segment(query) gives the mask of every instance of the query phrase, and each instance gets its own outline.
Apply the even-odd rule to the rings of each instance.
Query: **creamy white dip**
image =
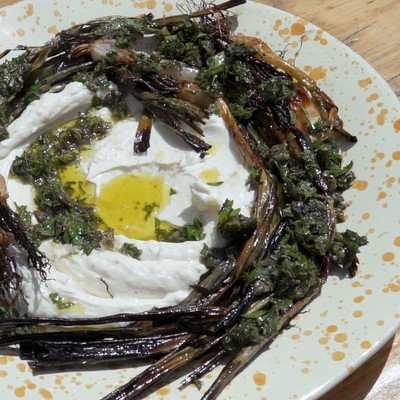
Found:
[[[37,274],[22,267],[24,282],[23,290],[29,306],[28,312],[33,315],[51,316],[61,312],[50,298],[50,293],[57,293],[61,299],[75,303],[75,306],[62,310],[63,315],[93,317],[124,312],[138,312],[157,307],[171,306],[183,300],[190,292],[190,286],[195,283],[206,270],[200,260],[200,252],[204,244],[211,246],[223,244],[215,230],[218,211],[227,198],[234,200],[234,208],[240,208],[243,215],[248,215],[255,195],[246,184],[248,173],[233,141],[220,118],[213,115],[204,127],[205,140],[214,147],[203,159],[180,139],[175,137],[161,123],[155,123],[151,137],[151,146],[145,154],[138,155],[133,153],[133,143],[138,122],[134,118],[116,122],[107,137],[95,143],[93,150],[81,165],[88,179],[96,185],[96,195],[100,193],[103,185],[119,175],[130,173],[161,176],[167,185],[177,192],[156,218],[181,227],[197,218],[204,224],[205,239],[195,242],[175,243],[130,239],[120,235],[115,236],[115,248],[120,247],[125,242],[133,243],[143,252],[138,260],[115,251],[95,250],[89,255],[82,254],[70,246],[57,244],[51,241],[44,242],[41,248],[47,255],[52,265],[45,283],[40,283]],[[61,93],[44,95],[28,107],[18,120],[9,125],[10,138],[0,144],[0,172],[8,181],[10,204],[26,205],[29,209],[33,209],[33,194],[30,186],[22,184],[9,176],[9,169],[14,158],[41,133],[55,124],[89,108],[91,93],[81,83],[70,83]],[[215,186],[207,184],[203,177],[210,171],[216,175],[220,184]],[[107,112],[103,111],[103,116],[107,119]]]

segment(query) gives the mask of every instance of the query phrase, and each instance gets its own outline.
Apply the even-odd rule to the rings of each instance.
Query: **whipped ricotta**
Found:
[[[212,115],[204,127],[204,139],[213,146],[203,159],[180,139],[176,137],[161,123],[155,122],[148,151],[143,154],[134,154],[133,148],[138,119],[131,118],[113,123],[110,133],[103,139],[96,142],[81,166],[89,182],[94,183],[97,196],[101,193],[103,186],[116,177],[125,174],[143,174],[161,177],[168,186],[176,193],[156,217],[162,220],[181,227],[197,218],[203,223],[205,238],[197,242],[171,243],[133,239],[117,234],[114,239],[116,248],[127,242],[135,244],[142,252],[140,259],[135,259],[112,250],[95,250],[89,255],[85,255],[68,245],[62,245],[49,241],[42,243],[41,250],[45,252],[51,263],[46,282],[41,282],[35,271],[20,267],[24,280],[23,289],[31,315],[50,316],[54,315],[95,317],[125,312],[139,312],[158,307],[172,306],[183,300],[191,292],[191,285],[197,282],[206,269],[200,260],[200,252],[204,244],[211,246],[223,245],[223,241],[216,232],[217,212],[227,198],[234,200],[234,208],[240,208],[243,215],[249,215],[255,194],[246,184],[248,172],[240,155],[221,118]],[[12,162],[37,136],[58,123],[69,119],[79,112],[90,109],[91,93],[81,83],[70,83],[61,93],[47,94],[31,104],[20,117],[9,126],[10,138],[0,144],[0,173],[7,178],[10,204],[26,205],[31,211],[34,206],[32,188],[12,178],[9,173]],[[60,310],[51,298],[55,292],[60,299],[75,305]],[[107,119],[107,112],[103,110],[103,116]]]

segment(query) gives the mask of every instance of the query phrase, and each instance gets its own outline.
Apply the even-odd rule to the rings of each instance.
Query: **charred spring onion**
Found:
[[[26,268],[37,268],[44,282],[50,262],[38,249],[34,234],[39,228],[25,224],[22,217],[7,204],[7,189],[3,178],[0,183],[0,347],[18,346],[21,358],[27,360],[33,368],[73,365],[99,364],[112,360],[150,359],[152,363],[146,370],[104,398],[108,400],[134,399],[154,389],[155,385],[183,366],[192,365],[192,372],[182,383],[182,387],[198,381],[203,375],[223,362],[225,367],[202,399],[215,399],[229,382],[319,293],[332,268],[341,268],[353,277],[357,270],[357,253],[366,240],[353,231],[337,231],[337,224],[343,222],[346,205],[342,195],[354,179],[351,163],[343,166],[338,138],[354,143],[356,138],[344,130],[336,105],[307,75],[275,53],[261,40],[232,33],[232,14],[226,10],[246,1],[231,1],[218,5],[203,3],[204,8],[172,17],[156,19],[150,14],[137,17],[105,17],[74,26],[57,34],[52,40],[39,47],[20,46],[21,55],[0,65],[0,137],[7,138],[7,126],[20,115],[30,102],[47,92],[60,90],[71,81],[81,81],[95,94],[94,105],[108,107],[120,117],[127,113],[123,98],[129,95],[139,100],[145,107],[131,152],[144,153],[150,146],[153,120],[161,121],[203,157],[210,147],[203,132],[203,124],[211,113],[220,114],[250,170],[250,182],[257,192],[251,217],[243,217],[228,199],[219,212],[218,230],[228,243],[224,248],[204,248],[201,256],[208,271],[194,287],[192,293],[178,306],[134,314],[123,314],[91,319],[36,318],[23,314],[23,294],[15,257],[18,252],[27,256]],[[39,223],[56,223],[54,217],[59,214],[85,216],[92,212],[84,204],[76,203],[52,181],[53,186],[44,191],[43,208],[36,216]],[[51,157],[64,162],[82,141],[90,142],[92,133],[106,128],[87,120],[61,143],[70,149],[69,156],[51,153]],[[13,173],[29,183],[38,183],[27,155],[14,164]],[[94,241],[81,243],[80,250],[89,251],[107,238],[95,229],[86,235]],[[135,51],[133,44],[144,38],[153,38],[156,44],[149,52]],[[185,227],[187,235],[193,234],[193,227]],[[51,183],[41,176],[41,182]]]

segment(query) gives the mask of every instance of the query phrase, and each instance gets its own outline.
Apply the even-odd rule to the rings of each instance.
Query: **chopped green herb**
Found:
[[[218,182],[208,182],[207,185],[212,186],[219,186],[223,184],[225,182],[221,181],[216,181]]]
[[[267,101],[271,103],[276,104],[283,101],[292,99],[295,93],[294,88],[295,88],[294,84],[292,80],[286,79],[279,77],[271,78],[260,84],[258,88]]]
[[[159,207],[159,205],[153,202],[154,203],[146,203],[143,208],[143,211],[145,211],[145,218],[146,222],[155,209]]]
[[[74,301],[68,301],[63,298],[56,292],[51,292],[53,293],[50,293],[49,297],[53,304],[55,304],[58,310],[62,310],[70,308],[76,305],[76,302]]]
[[[188,240],[192,240],[199,241],[203,239],[204,239],[205,235],[203,232],[203,225],[200,220],[196,218],[193,222],[192,224],[186,224],[185,227],[188,239]]]
[[[86,71],[75,74],[73,79],[84,84],[93,94],[92,106],[96,108],[105,107],[109,107],[115,118],[124,118],[128,113],[127,105],[122,92],[115,88],[111,83],[104,70],[105,67],[100,62],[93,71]]]
[[[221,208],[218,213],[218,220],[217,229],[225,239],[230,240],[236,240],[240,241],[246,238],[255,230],[257,226],[257,222],[256,218],[252,217],[246,217],[241,214],[239,209],[233,209],[233,201],[227,199]]]
[[[203,226],[200,220],[194,219],[193,224],[187,224],[182,227],[173,227],[168,230],[161,228],[161,221],[156,218],[155,221],[155,229],[157,240],[165,242],[171,242],[178,243],[188,241],[198,241],[204,239],[205,235],[203,232]]]
[[[233,206],[233,200],[226,199],[223,205],[219,211],[218,214],[218,223],[219,225],[223,225],[231,219],[238,216],[240,213],[240,209],[234,209]]]
[[[326,121],[321,119],[319,120],[313,124],[310,124],[310,134],[314,134],[314,135],[318,134],[323,133],[328,129],[331,127],[331,123],[328,121]]]
[[[23,77],[26,72],[30,69],[31,65],[31,56],[30,52],[25,52],[11,60],[7,60],[0,65],[0,105],[4,101],[2,100],[8,97],[15,95],[23,86],[24,82]]]
[[[27,227],[31,227],[32,225],[32,214],[27,208],[27,206],[23,205],[19,205],[15,204],[15,207],[16,211],[23,221]]]
[[[123,254],[131,257],[137,259],[139,259],[142,253],[142,250],[141,250],[135,245],[131,243],[124,243],[120,249],[119,251]]]
[[[252,167],[249,171],[249,175],[247,180],[246,183],[247,184],[254,183],[252,182],[257,182],[258,179],[260,175],[261,170],[260,168]]]
[[[224,347],[232,350],[257,344],[265,338],[277,333],[278,322],[282,312],[288,307],[288,304],[282,305],[278,303],[271,307],[271,308],[255,318],[242,318],[239,323],[232,328],[228,334],[224,337],[223,342]]]
[[[158,49],[160,53],[170,59],[184,62],[190,65],[198,67],[202,66],[205,59],[212,50],[213,44],[203,30],[208,30],[205,26],[200,27],[189,20],[179,24],[178,28],[172,27],[171,34],[162,36],[160,44]]]
[[[99,248],[104,237],[102,232],[98,227],[100,221],[91,210],[85,210],[80,211],[72,208],[59,212],[58,214],[45,216],[44,220],[33,226],[32,233],[34,240],[38,242],[48,239],[52,239],[58,242],[75,246],[86,254],[90,254],[94,249]]]
[[[104,237],[99,227],[100,221],[92,208],[81,201],[73,200],[70,195],[71,185],[67,183],[63,184],[60,177],[62,170],[67,166],[75,162],[80,156],[80,152],[92,143],[92,141],[104,137],[109,130],[109,124],[105,122],[99,117],[86,114],[81,114],[78,119],[62,127],[42,135],[24,151],[22,155],[16,158],[12,165],[12,173],[24,181],[32,184],[35,192],[34,199],[38,209],[36,213],[41,217],[39,222],[32,227],[33,238],[37,243],[50,238],[62,243],[75,245],[86,254],[90,254],[94,248],[99,248]]]
[[[192,382],[192,384],[197,388],[195,389],[201,390],[201,389],[203,386],[203,382],[199,379],[194,379]]]

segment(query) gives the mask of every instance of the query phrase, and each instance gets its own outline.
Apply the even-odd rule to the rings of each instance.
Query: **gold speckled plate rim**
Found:
[[[296,59],[296,64],[306,70],[337,103],[348,130],[358,136],[360,142],[346,153],[346,160],[354,160],[354,167],[358,178],[346,198],[349,203],[346,226],[368,236],[370,243],[360,254],[360,272],[353,280],[332,276],[328,281],[321,296],[294,321],[292,327],[281,334],[278,339],[229,385],[220,397],[222,400],[235,399],[268,400],[317,398],[339,382],[385,344],[400,326],[400,275],[399,260],[400,236],[396,228],[400,222],[396,208],[400,190],[400,105],[398,99],[387,84],[372,67],[347,47],[319,28],[295,16],[261,4],[249,3],[235,10],[239,17],[239,32],[260,37],[270,43],[274,50],[286,50],[287,59]],[[117,14],[134,15],[150,12],[160,15],[176,12],[175,2],[150,0],[144,1],[92,0],[70,1],[45,0],[26,1],[0,0],[0,51],[18,44],[41,44],[60,29],[103,15]],[[60,370],[45,374],[34,374],[26,364],[13,355],[2,353],[0,357],[0,393],[8,399],[24,399],[92,400],[99,399],[114,388],[130,379],[136,372],[126,366],[109,365],[109,370]],[[201,398],[196,388],[190,387],[179,393],[176,383],[171,383],[148,397],[154,400],[180,400]],[[215,375],[208,374],[203,382],[206,388]]]

